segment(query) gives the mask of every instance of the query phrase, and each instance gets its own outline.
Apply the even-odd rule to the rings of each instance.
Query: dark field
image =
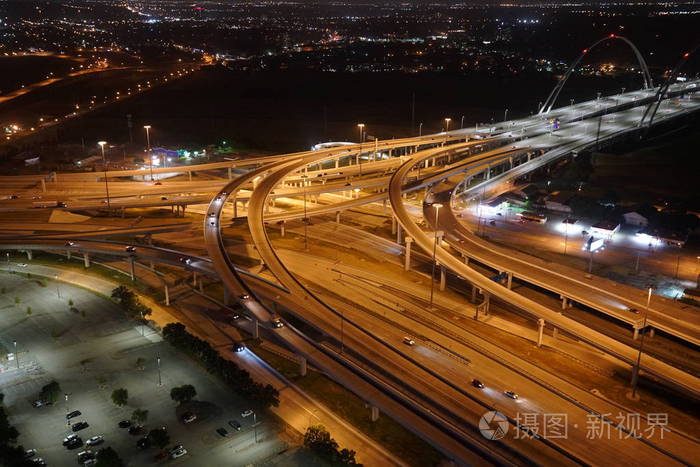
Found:
[[[451,129],[459,127],[462,114],[466,125],[503,119],[505,109],[509,108],[508,119],[525,116],[536,109],[539,101],[544,100],[554,84],[554,78],[543,74],[504,79],[487,76],[468,77],[444,74],[364,74],[271,72],[250,74],[233,72],[221,67],[206,67],[189,77],[112,105],[64,124],[52,138],[60,144],[80,143],[83,137],[87,145],[102,138],[118,145],[129,141],[126,114],[132,114],[135,133],[134,146],[145,145],[145,137],[140,130],[145,123],[152,124],[152,145],[180,146],[212,144],[227,140],[246,147],[276,152],[304,150],[321,141],[358,139],[356,123],[365,122],[367,134],[384,139],[411,135],[411,95],[415,93],[415,123],[413,133],[417,135],[419,122],[424,122],[423,133],[441,131],[444,117],[452,117]],[[598,90],[607,93],[619,92],[621,87],[636,88],[642,83],[636,76],[623,79],[599,78],[572,78],[559,99],[562,104],[573,98],[577,100],[594,98]],[[95,91],[80,91],[87,94]]]

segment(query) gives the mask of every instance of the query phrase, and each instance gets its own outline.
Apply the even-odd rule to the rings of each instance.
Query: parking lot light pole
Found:
[[[56,275],[54,276],[56,284],[57,295],[60,300],[61,297],[60,290],[59,288],[58,275]]]
[[[160,367],[161,360],[160,356],[157,356],[156,359],[157,363],[158,375],[158,386],[162,386],[161,371],[161,365]]]
[[[15,340],[13,341],[15,352],[15,358],[17,366],[17,370],[18,369],[20,368],[19,363],[19,357],[17,349],[17,341]]]
[[[64,393],[65,400],[66,404],[66,414],[70,413],[69,410],[68,400],[69,396],[68,393]],[[70,419],[67,420],[67,425],[70,425],[71,423]]]
[[[142,337],[144,337],[145,333],[145,331],[144,316],[142,311],[140,311],[141,320],[142,328]]]
[[[256,412],[251,409],[250,409],[251,415],[252,413],[253,419],[254,435],[255,443],[258,443],[257,434],[257,416]],[[250,414],[244,414],[243,417],[247,418]]]

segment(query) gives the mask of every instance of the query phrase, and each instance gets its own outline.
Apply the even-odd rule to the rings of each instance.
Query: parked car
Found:
[[[221,427],[219,428],[217,428],[216,431],[221,437],[228,437],[229,435],[228,431],[225,428]]]
[[[133,435],[141,433],[143,430],[143,426],[141,425],[131,425],[133,426],[129,427],[128,432],[129,434]]]
[[[471,384],[475,387],[481,389],[485,387],[483,383],[477,379],[473,379]]]
[[[139,439],[136,444],[138,448],[142,449],[146,449],[150,447],[151,445],[150,437],[146,436]]]
[[[47,464],[44,460],[44,459],[40,457],[38,458],[32,459],[30,462],[35,465],[40,466],[46,466]]]
[[[249,409],[241,413],[241,416],[244,418],[253,415],[253,410]]]
[[[91,459],[95,457],[94,453],[90,450],[86,450],[77,454],[78,463],[79,462],[81,463],[89,459]]]
[[[79,438],[79,435],[75,433],[74,433],[66,436],[63,441],[63,445],[65,446],[74,440]]]
[[[238,421],[234,420],[230,420],[228,423],[228,425],[237,431],[240,431],[242,427],[241,428],[241,424]]]
[[[86,445],[89,446],[95,446],[100,444],[104,442],[104,439],[102,435],[97,435],[90,438],[86,441]]]
[[[80,421],[72,426],[72,431],[75,432],[82,430],[90,426],[89,425],[86,421]]]
[[[64,444],[67,449],[71,450],[76,449],[82,446],[83,444],[82,438],[78,437],[71,440],[66,444]]]
[[[512,399],[517,400],[518,399],[518,395],[514,391],[510,391],[504,391],[504,394],[508,397]]]
[[[31,458],[35,456],[37,452],[36,449],[30,449],[25,451],[24,457],[27,459]]]
[[[634,308],[629,308],[628,310],[633,313],[638,314],[640,314],[640,311],[638,309]]]
[[[127,428],[131,426],[131,421],[129,420],[123,420],[118,423],[119,428]]]
[[[182,415],[181,420],[186,424],[191,423],[197,419],[197,415],[191,412],[186,412]]]
[[[180,450],[184,449],[185,448],[181,445],[179,444],[172,447],[169,452],[170,453]]]
[[[76,245],[75,242],[71,241],[69,241],[65,243],[65,246],[68,247],[74,247]]]
[[[171,453],[170,456],[173,460],[174,459],[184,456],[186,453],[187,455],[187,450],[183,448],[180,449]]]
[[[66,419],[69,420],[78,416],[82,415],[82,414],[79,410],[75,410],[67,414],[66,415]]]
[[[97,460],[94,458],[90,459],[89,459],[83,462],[83,466],[85,467],[89,466],[93,466],[97,464]]]

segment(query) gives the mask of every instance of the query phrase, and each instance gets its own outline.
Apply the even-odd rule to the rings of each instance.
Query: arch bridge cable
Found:
[[[611,34],[601,39],[600,39],[587,48],[583,50],[576,60],[570,66],[563,77],[559,81],[551,92],[542,106],[539,110],[538,114],[546,114],[552,109],[560,93],[571,74],[585,56],[592,50],[602,43],[615,40],[620,40],[627,44],[633,50],[642,71],[644,82],[644,89],[649,89],[653,88],[653,82],[647,64],[639,50],[627,37]]]

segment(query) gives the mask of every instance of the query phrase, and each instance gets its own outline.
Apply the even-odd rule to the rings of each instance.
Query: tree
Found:
[[[338,443],[332,438],[330,434],[323,425],[314,425],[309,427],[304,435],[304,447],[312,451],[320,457],[328,462],[332,465],[343,465],[360,466],[355,459],[355,451],[347,449],[338,450]]]
[[[40,394],[40,398],[43,400],[48,401],[53,403],[57,401],[62,392],[61,388],[58,382],[53,381],[42,387]]]
[[[138,357],[136,360],[135,365],[137,369],[143,369],[145,363],[145,359],[141,357]]]
[[[123,310],[129,315],[133,317],[147,316],[151,314],[152,310],[144,304],[142,304],[134,292],[124,286],[120,286],[112,290],[111,298],[122,307]]]
[[[172,388],[170,395],[173,400],[181,404],[187,402],[191,401],[196,395],[196,389],[191,385],[182,385],[184,386],[176,387]]]
[[[99,450],[96,457],[96,467],[124,467],[124,463],[114,449],[110,447],[106,447]]]
[[[114,404],[120,407],[122,407],[127,404],[128,400],[128,390],[124,388],[120,388],[113,391],[111,397]]]
[[[149,411],[147,410],[139,409],[135,409],[132,414],[131,419],[136,422],[140,424],[144,423],[147,420]]]
[[[170,443],[170,439],[169,435],[165,429],[154,429],[149,432],[148,437],[152,444],[156,446],[160,449],[162,449]]]
[[[21,298],[19,296],[15,296],[14,299],[15,304],[20,304],[21,302]]]

